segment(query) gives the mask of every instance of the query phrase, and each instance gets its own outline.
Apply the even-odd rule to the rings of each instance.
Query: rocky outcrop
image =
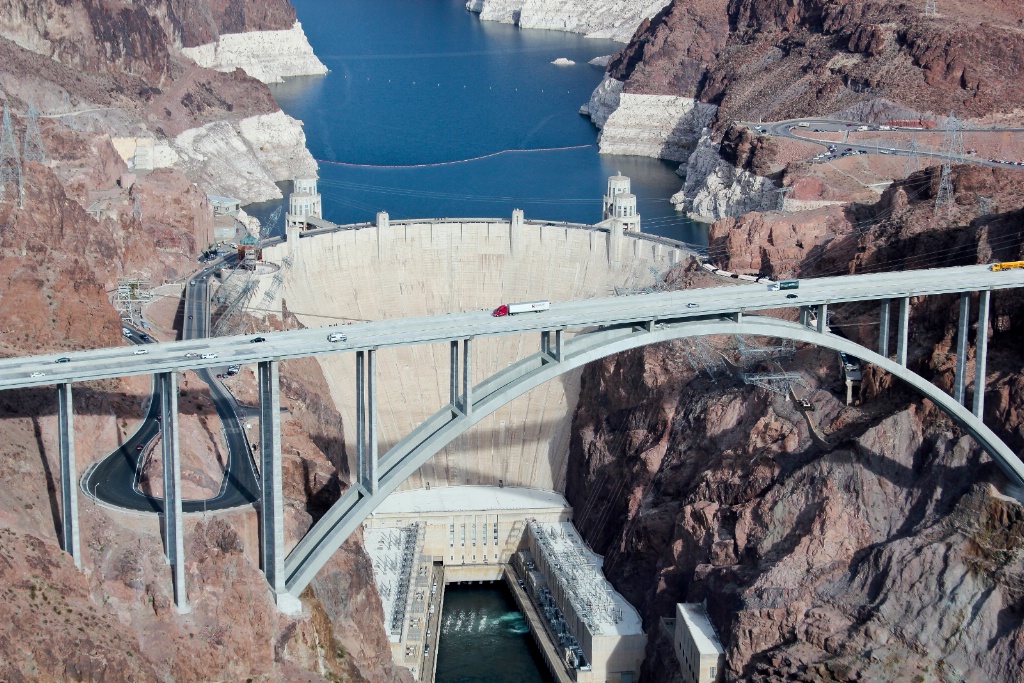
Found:
[[[469,0],[466,5],[467,9],[480,14],[481,19],[513,24],[526,28],[558,30],[584,34],[589,37],[612,39],[623,43],[628,42],[643,21],[654,15],[666,5],[666,0],[601,0],[597,2],[589,2],[585,0]]]
[[[590,117],[593,123],[600,129],[604,127],[606,121],[619,106],[621,94],[624,86],[623,82],[605,75],[601,82],[594,90],[588,103],[581,107],[580,113]]]
[[[178,166],[192,179],[213,194],[236,197],[247,203],[281,198],[282,194],[275,181],[316,173],[316,163],[306,148],[301,123],[281,112],[273,114],[251,117],[234,124],[224,121],[188,130],[174,138],[172,146],[179,156]]]
[[[599,146],[601,154],[623,154],[645,156],[675,161],[687,161],[704,127],[714,114],[714,105],[706,105],[689,98],[622,93],[619,97],[619,105],[606,120],[599,138]],[[609,79],[610,84],[617,82]]]
[[[252,77],[265,83],[281,82],[285,77],[304,75],[321,75],[327,73],[327,68],[315,55],[298,21],[291,29],[271,31],[252,31],[243,33],[221,34],[216,42],[181,49],[184,54],[201,66],[225,72],[240,68]]]
[[[687,162],[685,183],[681,191],[671,198],[672,203],[680,210],[686,211],[695,217],[706,220],[715,220],[727,217],[737,217],[751,211],[770,211],[778,207],[778,195],[775,184],[769,179],[738,168],[719,155],[719,145],[713,142],[709,136],[703,136]]]

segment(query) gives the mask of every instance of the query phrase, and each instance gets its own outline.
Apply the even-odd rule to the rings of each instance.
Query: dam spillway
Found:
[[[313,231],[264,250],[264,260],[292,264],[283,270],[283,284],[270,312],[286,310],[307,328],[322,327],[353,321],[377,320],[491,309],[504,302],[546,299],[556,302],[607,296],[619,288],[633,289],[654,285],[658,275],[686,256],[684,249],[638,233],[617,233],[591,226],[525,221],[519,213],[510,220],[480,219],[387,222]],[[487,418],[444,450],[401,485],[400,490],[463,485],[506,485],[564,492],[571,415],[579,392],[580,370],[527,393]],[[379,441],[382,454],[448,401],[449,349],[447,343],[381,350],[378,354]],[[537,351],[540,342],[534,335],[474,339],[472,374],[474,383]],[[333,402],[346,425],[355,425],[354,354],[319,357]],[[355,430],[344,430],[350,472],[355,468]]]

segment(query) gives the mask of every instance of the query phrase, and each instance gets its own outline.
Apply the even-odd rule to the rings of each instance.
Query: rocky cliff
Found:
[[[314,170],[298,124],[281,113],[265,85],[239,71],[223,73],[197,66],[182,56],[180,46],[209,43],[223,33],[291,29],[296,17],[287,2],[175,0],[137,4],[39,0],[0,8],[0,87],[19,148],[26,137],[30,104],[37,106],[46,162],[24,162],[23,200],[15,183],[7,183],[0,213],[0,355],[9,356],[121,345],[120,320],[109,299],[119,277],[141,277],[156,285],[183,280],[192,272],[213,226],[207,192],[231,193],[245,200],[270,196],[271,181]],[[95,505],[83,491],[79,497],[83,570],[59,549],[60,516],[55,395],[47,388],[0,395],[0,580],[5,590],[0,616],[10,626],[0,634],[0,681],[134,681],[138,680],[409,681],[409,673],[393,666],[368,560],[357,537],[349,541],[303,598],[304,615],[287,619],[276,610],[260,570],[256,513],[252,508],[185,519],[186,568],[191,614],[175,614],[157,518],[117,513]],[[285,450],[285,493],[290,539],[304,531],[342,490],[345,475],[340,416],[309,398],[325,391],[315,365],[285,364],[282,430]],[[76,459],[79,473],[123,442],[141,418],[151,389],[146,378],[75,384]],[[219,486],[220,432],[207,397],[185,376],[181,404],[186,485],[197,491]],[[153,304],[167,316],[154,327],[174,338],[177,299]],[[253,403],[255,384],[237,378],[241,401]]]
[[[611,581],[641,610],[649,633],[678,601],[705,601],[726,648],[728,680],[771,681],[926,680],[1024,680],[1024,505],[1005,495],[1006,481],[975,443],[932,406],[872,367],[866,368],[860,405],[846,406],[834,354],[805,347],[777,358],[782,368],[802,376],[794,390],[812,404],[808,413],[798,411],[789,396],[742,384],[714,359],[702,361],[687,342],[677,342],[626,353],[587,368],[575,417],[567,492],[583,534],[605,560]],[[729,267],[789,276],[914,268],[1020,258],[1024,248],[1017,226],[1022,209],[1019,173],[965,166],[954,171],[955,207],[941,222],[932,218],[938,171],[927,170],[893,186],[879,201],[791,225],[792,217],[755,215],[716,222],[710,252]],[[1015,451],[1024,447],[1020,415],[1021,301],[1011,293],[993,295],[985,419]],[[909,366],[944,389],[951,387],[957,313],[953,297],[928,297],[912,302],[913,335]],[[829,324],[847,336],[873,347],[877,333],[877,306],[836,306]],[[655,681],[680,681],[671,644],[652,637],[644,673]],[[677,287],[708,286],[709,279],[691,267],[674,274]],[[710,339],[714,349],[742,365],[735,338]]]
[[[239,67],[249,75],[264,83],[280,82],[286,77],[305,75],[321,75],[327,73],[327,69],[314,53],[298,21],[291,29],[272,31],[252,31],[241,33],[221,34],[216,42],[181,49],[184,54],[201,66],[221,71],[231,71]]]
[[[525,28],[558,30],[584,34],[589,37],[607,38],[624,43],[630,40],[639,25],[667,5],[665,0],[601,0],[597,2],[587,2],[583,0],[469,0],[466,4],[467,9],[480,14],[481,19],[512,24]]]
[[[720,153],[721,145],[714,143],[709,135],[704,135],[686,162],[685,181],[682,190],[670,199],[679,210],[684,210],[696,218],[711,221],[727,217],[738,217],[753,211],[770,211],[778,208],[779,198],[776,185],[769,179],[746,170],[722,157]]]

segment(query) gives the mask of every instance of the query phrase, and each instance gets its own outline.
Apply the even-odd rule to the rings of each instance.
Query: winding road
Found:
[[[148,412],[138,430],[120,447],[86,472],[81,483],[83,490],[101,502],[118,508],[141,512],[162,512],[162,499],[145,494],[138,489],[138,475],[150,446],[160,434],[160,398],[154,389]],[[229,453],[224,479],[217,495],[204,500],[184,500],[183,507],[184,512],[199,512],[221,510],[247,505],[259,499],[260,491],[258,478],[240,417],[246,412],[216,376],[219,368],[209,367],[195,370],[198,377],[209,385],[211,398],[223,426]],[[222,258],[192,276],[186,287],[183,326],[183,339],[201,339],[209,336],[211,289],[210,279],[216,268],[224,263]],[[135,334],[134,343],[146,344]]]

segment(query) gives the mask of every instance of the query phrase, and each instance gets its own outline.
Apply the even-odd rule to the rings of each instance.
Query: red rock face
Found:
[[[1016,25],[1023,15],[1018,8],[993,0],[965,5],[946,3],[941,20],[924,17],[918,6],[883,2],[849,3],[832,0],[763,0],[703,1],[675,0],[650,22],[641,26],[631,42],[609,65],[611,76],[627,82],[626,92],[690,96],[722,106],[717,120],[723,125],[734,120],[776,120],[841,111],[869,99],[886,99],[925,113],[956,110],[961,118],[976,118],[995,112],[1010,113],[1021,106],[1024,96],[1006,70],[1024,59],[1024,40]]]

